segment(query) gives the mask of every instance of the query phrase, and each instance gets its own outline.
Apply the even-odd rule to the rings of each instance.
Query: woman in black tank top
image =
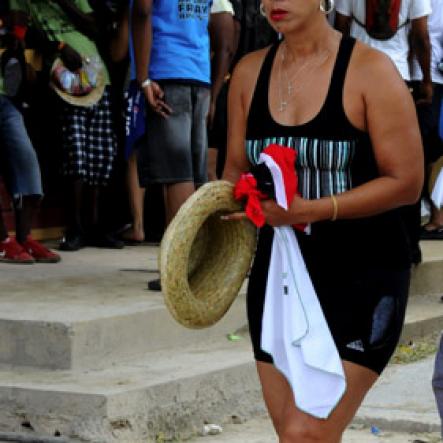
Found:
[[[398,208],[415,202],[419,197],[422,181],[421,141],[411,98],[392,64],[381,54],[341,35],[328,26],[324,11],[329,2],[317,0],[263,0],[263,8],[272,26],[285,37],[281,43],[249,55],[240,62],[232,78],[229,101],[228,157],[223,178],[236,182],[241,173],[257,164],[260,153],[269,145],[276,144],[295,149],[298,153],[296,167],[299,180],[299,196],[295,197],[287,212],[270,200],[261,203],[268,224],[260,230],[257,252],[249,281],[247,305],[251,338],[265,400],[280,442],[303,443],[318,441],[325,443],[339,443],[346,427],[353,418],[365,395],[389,361],[399,339],[404,318],[409,286],[410,260],[407,239]],[[260,348],[263,310],[273,236],[273,226],[293,225],[311,223],[311,235],[297,233],[298,241],[319,301],[343,364],[347,383],[346,393],[327,420],[319,420],[299,410],[288,382],[274,366],[272,357]],[[228,219],[235,220],[245,215],[231,214]]]

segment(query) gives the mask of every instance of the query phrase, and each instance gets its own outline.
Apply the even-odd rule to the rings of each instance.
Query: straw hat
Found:
[[[68,93],[60,88],[52,78],[52,73],[60,64],[64,64],[60,58],[56,58],[52,66],[51,71],[51,79],[50,84],[52,88],[59,95],[61,99],[70,104],[74,106],[86,107],[90,107],[98,103],[102,97],[104,93],[105,87],[105,77],[104,73],[103,68],[97,73],[97,84],[87,95],[77,96]]]
[[[249,270],[256,247],[256,229],[249,220],[233,221],[224,221],[220,219],[220,214],[241,210],[241,205],[233,199],[233,185],[225,180],[207,183],[194,193],[181,208],[169,226],[163,238],[160,249],[160,272],[162,289],[166,304],[175,319],[184,326],[195,329],[211,326],[223,317],[236,297]]]

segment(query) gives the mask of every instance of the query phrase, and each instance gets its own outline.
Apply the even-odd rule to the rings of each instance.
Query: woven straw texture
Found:
[[[238,294],[250,267],[256,246],[257,234],[256,229],[248,220],[234,221],[221,221],[220,214],[241,210],[241,205],[233,199],[233,185],[226,181],[217,181],[206,184],[193,194],[181,208],[169,226],[163,238],[160,249],[160,272],[162,288],[166,304],[174,318],[185,327],[196,329],[208,327],[220,320],[227,311]]]
[[[74,106],[87,107],[93,106],[99,102],[103,95],[105,90],[105,78],[103,70],[100,70],[98,73],[97,85],[91,92],[86,95],[82,96],[76,96],[69,94],[58,87],[51,78],[50,85],[55,92],[66,102]],[[61,58],[57,58],[53,63],[51,71],[55,69],[58,64],[62,64]]]

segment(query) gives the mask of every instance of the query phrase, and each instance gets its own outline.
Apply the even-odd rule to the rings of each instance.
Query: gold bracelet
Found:
[[[331,199],[333,206],[333,214],[331,218],[331,221],[336,221],[338,216],[338,206],[337,197],[336,199],[335,195],[331,195]]]

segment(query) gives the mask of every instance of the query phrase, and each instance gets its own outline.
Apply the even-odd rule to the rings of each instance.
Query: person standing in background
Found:
[[[208,28],[211,0],[135,0],[132,15],[132,22],[136,78],[145,95],[148,104],[147,117],[147,133],[146,144],[139,147],[139,178],[142,186],[155,183],[164,185],[164,194],[166,222],[170,222],[183,203],[191,196],[197,186],[207,181],[207,119],[211,97],[210,53]],[[151,290],[161,290],[160,280],[155,280],[147,284]]]
[[[427,175],[431,175],[432,169],[438,167],[441,163],[443,159],[443,144],[442,135],[439,131],[443,101],[443,0],[432,0],[432,13],[429,19],[429,32],[431,44],[431,76],[433,84],[433,98],[432,103],[418,108],[424,143],[426,171]],[[431,200],[431,216],[428,222],[422,227],[421,238],[423,240],[443,239],[443,210],[436,207]],[[416,58],[413,65],[413,79],[418,82],[422,81],[423,76],[419,65]],[[425,181],[424,195],[428,197],[428,183]],[[420,50],[414,48],[416,52]]]
[[[211,103],[208,118],[208,138],[209,142],[208,157],[208,176],[209,180],[216,180],[221,174],[223,167],[225,158],[227,134],[227,95],[229,87],[230,72],[233,59],[238,45],[239,29],[239,23],[234,14],[234,10],[232,4],[229,0],[215,0],[212,5],[210,22],[209,27],[211,47],[211,68],[212,76]]]
[[[427,20],[432,10],[431,5],[431,0],[393,0],[382,2],[375,0],[336,0],[336,14],[335,25],[337,29],[345,35],[349,35],[373,48],[380,50],[390,57],[404,81],[410,85],[411,77],[409,63],[409,57],[411,50],[410,41],[417,49],[418,61],[423,73],[423,77],[414,95],[417,105],[425,105],[431,103],[433,90],[430,71],[430,46]],[[421,205],[418,201],[417,204],[403,208],[403,219],[409,236],[411,259],[414,264],[420,264],[422,256],[419,244],[421,225]]]
[[[12,31],[9,27],[0,25],[0,30],[3,35],[7,35],[8,48],[0,58],[0,173],[5,179],[6,186],[12,198],[15,218],[15,238],[8,235],[0,204],[0,262],[19,264],[31,264],[36,262],[55,263],[60,261],[60,256],[32,238],[31,233],[32,220],[38,209],[43,193],[40,168],[37,156],[27,132],[23,117],[16,102],[16,95],[26,82],[27,68],[24,58],[23,47],[23,40],[27,31],[25,26],[15,27]]]
[[[113,248],[122,248],[123,244],[104,231],[99,218],[99,202],[102,189],[108,184],[113,169],[116,150],[110,96],[110,81],[108,71],[100,56],[95,42],[98,33],[92,10],[87,0],[10,0],[11,11],[21,11],[27,14],[33,27],[40,35],[39,49],[48,57],[50,62],[59,57],[67,69],[73,73],[82,68],[87,60],[96,60],[103,72],[105,87],[102,97],[92,106],[84,107],[75,105],[59,100],[62,131],[63,166],[62,171],[68,182],[67,211],[67,229],[64,237],[60,244],[60,250],[75,251],[85,246],[93,246]]]

